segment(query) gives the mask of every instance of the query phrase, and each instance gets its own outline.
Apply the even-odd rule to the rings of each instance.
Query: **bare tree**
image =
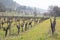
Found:
[[[60,7],[56,6],[49,6],[49,11],[51,16],[60,16]]]
[[[5,6],[1,3],[0,4],[0,12],[5,12],[6,10]]]

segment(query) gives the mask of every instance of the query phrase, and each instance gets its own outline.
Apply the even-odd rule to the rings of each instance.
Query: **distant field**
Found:
[[[13,35],[5,37],[4,36],[4,32],[1,28],[0,33],[0,40],[60,40],[60,17],[57,17],[56,23],[57,21],[56,27],[56,31],[54,35],[52,36],[50,27],[50,23],[49,19],[44,21],[43,22],[36,25],[31,29],[25,32],[20,33],[20,35],[16,36],[17,35]],[[14,26],[15,31],[14,29],[12,32],[14,31],[15,34],[17,30]]]

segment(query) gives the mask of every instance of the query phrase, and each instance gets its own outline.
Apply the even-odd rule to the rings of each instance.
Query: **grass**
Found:
[[[4,33],[1,28],[0,33],[0,39],[3,40],[60,40],[60,19],[58,17],[57,19],[56,22],[57,20],[56,26],[56,30],[54,35],[52,36],[51,34],[50,23],[49,19],[44,21],[41,23],[37,24],[32,28],[29,30],[25,32],[19,33],[21,34],[17,36],[15,35],[7,36],[5,39],[4,34]],[[17,29],[16,28],[16,30],[17,30]]]

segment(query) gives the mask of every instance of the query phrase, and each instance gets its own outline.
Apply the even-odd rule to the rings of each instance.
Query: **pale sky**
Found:
[[[48,6],[52,5],[55,6],[53,5],[60,6],[60,0],[13,0],[15,1],[21,5],[26,5],[27,6],[40,8],[44,9],[48,9]]]

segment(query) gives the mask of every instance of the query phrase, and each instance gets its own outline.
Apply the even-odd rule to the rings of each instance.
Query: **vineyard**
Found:
[[[60,26],[59,25],[60,24],[60,18],[59,17],[56,18],[56,29],[54,35],[52,37],[51,28],[50,28],[50,19],[48,18],[41,17],[41,18],[17,18],[17,17],[14,18],[13,16],[12,18],[6,18],[6,17],[2,17],[0,18],[0,40],[59,40],[60,39],[60,33],[59,32],[60,32],[60,28],[59,28]],[[6,32],[8,33],[6,34]],[[8,30],[6,31],[6,30]],[[52,18],[53,19],[53,18]],[[8,29],[7,29],[8,28]]]
[[[0,0],[0,40],[60,40],[60,1],[58,0]]]

